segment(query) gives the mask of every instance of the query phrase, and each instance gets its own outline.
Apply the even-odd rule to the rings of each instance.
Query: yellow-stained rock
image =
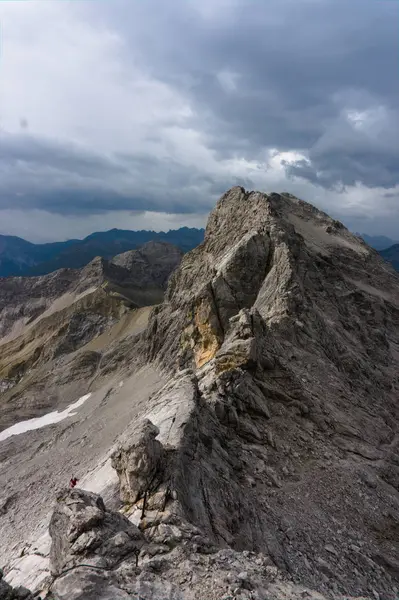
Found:
[[[220,332],[217,323],[217,318],[214,313],[214,309],[208,299],[202,299],[195,311],[194,319],[196,332],[196,338],[194,349],[194,355],[197,368],[199,368],[211,360],[219,349],[222,342]]]

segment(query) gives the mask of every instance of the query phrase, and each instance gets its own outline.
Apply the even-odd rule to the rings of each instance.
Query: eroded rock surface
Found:
[[[141,533],[127,518],[117,512],[107,511],[101,497],[95,494],[78,489],[72,489],[61,493],[57,499],[57,503],[50,522],[49,530],[52,541],[50,557],[51,570],[53,574],[59,576],[62,572],[78,565],[82,562],[105,568],[113,567],[125,555],[140,550],[143,542]]]
[[[86,554],[78,562],[76,554],[70,567],[56,576],[49,587],[47,598],[58,600],[124,600],[130,598],[137,600],[197,600],[203,598],[209,600],[303,600],[326,600],[326,596],[289,582],[282,572],[277,569],[270,558],[264,554],[218,548],[197,528],[178,516],[169,505],[169,511],[158,511],[158,521],[156,527],[148,521],[142,521],[143,533],[140,543],[141,553],[139,557],[125,544],[111,544],[113,552],[106,548],[106,556],[113,555],[114,562],[105,563],[104,545],[115,539],[115,534],[109,538],[109,527],[101,517],[106,510],[101,497],[77,490],[60,495],[52,520],[53,534],[51,554],[58,564],[71,564],[68,558],[76,545],[73,540],[80,531],[79,548],[86,546]],[[73,504],[73,517],[69,518],[69,533],[62,526],[60,531],[54,516],[71,512]],[[126,525],[116,514],[114,523],[120,523],[124,534]],[[99,544],[90,540],[94,530],[96,541],[100,533],[103,542]],[[70,539],[69,548],[63,544],[68,535]],[[112,535],[119,528],[113,526]],[[59,543],[60,532],[64,541]]]
[[[34,600],[34,596],[30,592],[30,591],[22,587],[14,588],[6,582],[3,578],[3,574],[0,569],[0,600]]]
[[[54,581],[55,598],[79,600],[94,597],[101,599],[133,597],[148,600],[274,600],[366,598],[376,600],[397,600],[399,581],[398,395],[399,391],[399,277],[369,246],[327,215],[288,194],[264,194],[235,187],[222,197],[209,219],[203,244],[185,256],[169,282],[164,303],[153,310],[145,331],[109,348],[96,371],[103,377],[124,365],[133,369],[148,363],[162,371],[166,383],[145,401],[133,400],[140,392],[138,381],[132,393],[131,421],[113,449],[113,463],[119,475],[124,514],[143,536],[138,565],[134,553],[108,564],[100,574],[94,568],[106,555],[90,547],[91,533],[80,533],[96,562],[79,568],[71,548],[80,538],[70,540],[64,514],[70,498],[66,494],[58,511],[62,533],[58,544],[81,584],[73,591],[70,572]],[[108,514],[98,497],[82,500],[87,515]],[[108,548],[106,540],[98,548]]]
[[[396,598],[397,582],[399,502],[397,476],[398,418],[399,278],[370,247],[335,221],[308,204],[286,194],[263,194],[234,188],[222,197],[209,219],[204,243],[186,256],[170,281],[164,305],[153,312],[145,339],[147,355],[173,374],[184,368],[192,371],[198,392],[197,410],[191,413],[181,444],[186,450],[184,463],[177,464],[176,479],[184,472],[184,493],[176,483],[176,493],[190,521],[199,525],[216,543],[228,545],[236,549],[265,552],[297,581],[302,581],[321,591],[330,589],[349,594],[375,593],[387,598]]]
[[[120,482],[121,501],[133,504],[157,486],[162,475],[163,447],[156,438],[160,430],[147,419],[137,425],[127,430],[117,448],[112,455],[112,465],[117,471]]]

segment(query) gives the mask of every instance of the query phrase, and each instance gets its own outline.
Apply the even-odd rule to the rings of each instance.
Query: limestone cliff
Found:
[[[270,555],[278,566],[289,571],[294,578],[320,588],[327,579],[337,589],[354,594],[371,590],[393,599],[393,581],[398,579],[398,421],[399,277],[376,253],[339,223],[305,202],[286,194],[247,193],[241,188],[233,188],[220,199],[207,224],[204,243],[186,256],[170,281],[164,304],[153,312],[146,335],[150,358],[172,374],[188,368],[192,374],[193,392],[181,394],[181,404],[191,405],[181,440],[176,444],[178,459],[171,480],[185,515],[217,543],[241,550],[261,551]]]
[[[115,379],[122,371],[132,382],[120,438],[116,436],[107,464],[117,470],[105,491],[114,509],[119,508],[143,536],[113,516],[111,529],[97,530],[108,517],[102,501],[92,496],[79,497],[76,517],[80,535],[75,536],[75,525],[66,520],[73,495],[63,493],[53,515],[64,515],[61,531],[52,517],[52,561],[73,568],[73,575],[57,575],[48,588],[57,600],[140,598],[147,600],[259,600],[355,598],[397,600],[399,580],[399,434],[398,430],[399,352],[399,277],[371,248],[326,214],[288,194],[249,193],[237,186],[224,195],[210,216],[203,244],[186,255],[169,281],[164,302],[152,310],[146,329],[110,346],[96,369],[102,383],[113,377],[113,384],[99,389],[93,401],[93,422],[110,402],[117,406],[121,393]],[[103,550],[111,538],[115,550],[118,531],[128,536],[132,547],[123,555],[123,543],[116,554],[118,562],[102,564]],[[159,381],[153,381],[150,394],[144,394],[144,374],[158,372]],[[113,426],[110,409],[98,430],[103,434]],[[115,499],[116,474],[119,478],[121,505]],[[82,567],[78,562],[79,552],[92,563]],[[40,462],[50,461],[50,450],[46,448]],[[52,439],[52,452],[57,453],[57,442]],[[141,550],[136,563],[137,539]]]

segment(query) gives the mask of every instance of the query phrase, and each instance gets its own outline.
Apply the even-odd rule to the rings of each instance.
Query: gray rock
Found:
[[[50,562],[52,573],[59,576],[63,572],[84,563],[91,564],[100,568],[110,568],[127,555],[140,551],[143,543],[142,533],[127,518],[118,513],[107,510],[101,497],[95,494],[75,488],[61,493],[57,499],[57,503],[50,522],[49,530],[52,541],[50,556]]]
[[[119,476],[126,510],[139,525],[146,543],[136,568],[134,552],[122,555],[129,533],[125,526],[107,525],[106,511],[98,500],[84,501],[76,538],[68,529],[71,508],[59,510],[59,522],[51,520],[62,570],[65,563],[75,568],[81,555],[91,567],[106,568],[108,574],[97,574],[91,587],[122,590],[134,598],[140,581],[149,598],[169,597],[183,599],[220,598],[229,594],[254,600],[300,598],[305,590],[309,598],[369,597],[373,590],[386,600],[396,600],[398,579],[397,502],[399,295],[399,277],[368,246],[322,212],[288,194],[248,193],[237,186],[223,196],[209,218],[204,243],[188,254],[170,278],[164,302],[152,310],[147,327],[104,351],[96,365],[96,385],[112,376],[115,388],[124,377],[138,377],[130,390],[128,415],[132,420],[114,452],[113,462]],[[162,371],[163,382],[145,402],[141,393],[141,366]],[[53,452],[71,451],[70,465],[83,464],[78,451],[55,439]],[[99,425],[95,432],[105,433],[118,414],[98,424],[95,408],[89,417]],[[144,494],[147,502],[144,519],[140,519]],[[240,573],[248,573],[244,586],[238,583]],[[38,450],[34,465],[41,465],[42,457]],[[13,504],[4,517],[16,513]],[[326,546],[331,539],[335,554]],[[115,272],[125,267],[113,264]],[[33,497],[37,486],[32,482]]]
[[[372,575],[359,566],[357,576],[347,550],[351,537],[361,538],[370,553],[380,544],[373,533],[377,521],[385,532],[382,515],[395,498],[395,460],[389,445],[394,439],[398,416],[396,400],[399,386],[394,348],[399,342],[399,278],[372,249],[322,212],[288,194],[249,193],[236,186],[221,198],[209,219],[203,244],[183,258],[182,264],[171,277],[164,304],[152,314],[147,332],[143,335],[143,351],[172,375],[180,368],[190,368],[195,376],[201,399],[198,411],[192,414],[184,439],[184,461],[175,463],[176,472],[184,473],[185,488],[176,485],[177,497],[186,515],[215,541],[269,552],[279,566],[287,568],[313,587],[323,586],[323,565],[313,566],[324,549],[326,532],[334,536],[340,564],[327,575],[348,593],[360,594],[374,584]],[[369,471],[371,460],[391,489],[378,482],[375,488],[359,482],[363,471]],[[287,544],[278,532],[278,517],[288,514],[293,523]],[[388,566],[376,592],[393,599]],[[390,546],[393,561],[398,559],[397,552]]]
[[[122,501],[129,503],[134,503],[156,487],[162,474],[163,462],[163,448],[161,444],[156,438],[160,430],[147,419],[140,423],[138,427],[134,426],[133,430],[129,429],[112,454],[112,466],[116,469],[120,482],[120,493]]]
[[[339,555],[338,551],[330,544],[327,544],[325,547],[325,548],[329,553],[334,555],[338,557]]]
[[[52,588],[52,590],[57,600],[129,600],[131,596],[118,587],[114,586],[106,575],[98,573],[93,570],[80,568],[57,579]]]
[[[14,588],[5,581],[0,577],[0,600],[34,600],[34,596],[32,595],[30,591],[24,588]]]
[[[0,583],[0,600],[13,600],[14,598],[14,593],[13,588],[9,585],[3,580],[1,580]]]
[[[135,284],[136,287],[140,287],[144,292],[158,285],[162,290],[166,287],[169,277],[174,270],[180,263],[184,253],[178,248],[169,243],[153,241],[145,244],[136,250],[129,251],[118,255],[111,260],[112,264],[122,267],[129,272],[128,280]]]

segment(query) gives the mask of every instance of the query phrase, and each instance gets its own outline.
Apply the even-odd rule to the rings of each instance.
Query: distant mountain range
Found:
[[[380,251],[380,253],[384,259],[391,263],[394,268],[398,271],[399,271],[399,244],[394,244],[394,245],[384,250]]]
[[[176,230],[171,230],[167,232],[157,232],[145,230],[137,231],[114,229],[103,232],[95,232],[82,240],[73,239],[62,242],[35,244],[18,237],[0,235],[0,277],[17,276],[31,276],[44,275],[62,268],[80,268],[84,266],[97,256],[108,259],[127,251],[135,249],[150,241],[156,241],[167,242],[180,248],[183,252],[187,252],[200,244],[204,237],[204,229],[183,227]],[[374,236],[356,233],[361,237],[372,247],[381,253],[384,258],[392,263],[395,268],[399,271],[399,243],[385,236]]]
[[[384,250],[399,242],[383,235],[379,236],[372,236],[365,234],[356,233],[355,235],[362,237],[367,244],[373,248],[378,251]]]
[[[366,234],[355,234],[361,236],[369,245],[379,252],[382,257],[387,261],[391,263],[394,268],[399,272],[399,243],[385,236],[370,236]]]
[[[63,242],[58,242],[42,244],[35,244],[18,237],[0,235],[0,277],[45,275],[61,268],[80,268],[84,266],[97,256],[108,259],[127,251],[135,249],[150,241],[167,242],[176,246],[186,252],[197,246],[203,241],[204,229],[183,227],[179,229],[166,232],[157,232],[144,230],[136,231],[114,229],[104,232],[93,233],[82,240],[74,239]]]

